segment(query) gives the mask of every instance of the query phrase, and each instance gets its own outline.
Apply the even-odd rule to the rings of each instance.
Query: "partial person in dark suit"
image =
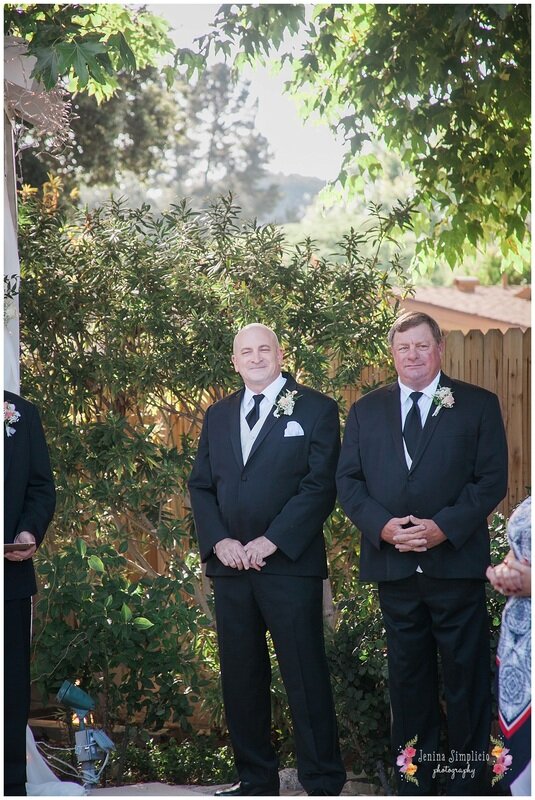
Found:
[[[387,638],[392,724],[392,741],[400,794],[434,794],[438,774],[445,775],[448,795],[485,795],[491,710],[489,628],[485,597],[485,571],[491,560],[487,518],[507,492],[507,446],[498,398],[487,390],[450,378],[440,371],[444,339],[436,322],[426,314],[412,312],[402,315],[391,328],[389,341],[399,381],[366,394],[352,406],[348,417],[337,474],[339,499],[345,512],[361,533],[360,580],[377,582]],[[437,651],[440,656],[447,714],[448,752],[440,752],[439,673]]]
[[[271,741],[270,668],[266,632],[271,634],[291,710],[300,782],[309,795],[339,795],[346,777],[340,754],[330,680],[324,647],[322,609],[322,581],[328,574],[322,525],[335,504],[335,473],[339,450],[339,417],[335,401],[298,383],[288,373],[281,373],[282,353],[275,333],[264,325],[251,324],[239,331],[235,338],[232,359],[246,386],[210,407],[206,414],[189,487],[202,561],[213,581],[225,711],[240,782],[216,795],[279,795],[278,760]]]
[[[31,597],[37,590],[32,557],[42,541],[55,509],[55,488],[44,433],[36,407],[16,394],[4,391],[4,543],[20,543],[28,545],[24,549],[4,554],[4,796],[26,796],[26,730],[30,705],[30,665]]]

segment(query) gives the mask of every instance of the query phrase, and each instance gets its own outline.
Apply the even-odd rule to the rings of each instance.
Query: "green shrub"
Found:
[[[365,773],[371,779],[377,780],[377,763],[381,761],[389,763],[390,716],[387,677],[386,639],[379,607],[376,587],[368,584],[360,584],[357,595],[340,603],[340,618],[336,631],[328,640],[327,652],[332,679],[342,750],[346,764],[357,774]]]
[[[179,743],[173,739],[164,744],[156,744],[151,738],[144,747],[137,745],[129,745],[126,750],[124,777],[127,782],[158,781],[178,785],[198,785],[231,783],[236,777],[234,763],[231,749],[228,745],[223,746],[216,740],[210,737],[199,736],[192,740],[186,740]]]
[[[497,718],[496,658],[499,639],[502,614],[507,598],[495,590],[489,582],[486,587],[487,599],[487,606],[489,613],[491,640],[491,662],[493,709],[493,719]],[[503,514],[497,512],[493,517],[491,527],[491,564],[494,566],[503,561],[509,550],[509,545],[506,532],[507,522]]]
[[[88,545],[81,538],[50,553],[44,546],[38,554],[38,566],[42,584],[37,600],[33,667],[35,684],[47,695],[56,692],[64,679],[75,680],[98,701],[94,716],[97,723],[110,731],[118,724],[150,730],[159,729],[166,720],[179,724],[184,731],[189,731],[193,703],[199,702],[200,692],[206,682],[198,668],[199,646],[196,641],[198,630],[206,627],[207,622],[197,607],[184,601],[191,588],[186,577],[175,568],[169,576],[131,579],[127,557],[110,544]]]

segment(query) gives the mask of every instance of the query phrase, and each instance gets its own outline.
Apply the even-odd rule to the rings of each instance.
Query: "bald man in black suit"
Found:
[[[299,779],[309,795],[338,795],[345,782],[345,770],[340,757],[334,707],[324,646],[322,608],[322,582],[328,573],[322,525],[334,507],[336,492],[334,479],[339,449],[339,422],[337,405],[331,398],[298,383],[288,373],[281,373],[282,353],[275,333],[264,325],[255,324],[244,327],[234,339],[233,364],[246,386],[208,409],[189,486],[202,561],[213,580],[225,710],[240,782],[216,795],[279,795],[278,760],[271,741],[270,661],[265,634],[270,631],[288,697],[293,722]]]

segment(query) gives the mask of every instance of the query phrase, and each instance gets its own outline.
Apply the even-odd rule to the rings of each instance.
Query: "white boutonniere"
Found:
[[[441,387],[439,386],[432,399],[433,403],[437,406],[432,416],[436,416],[439,412],[441,408],[451,409],[455,403],[452,391],[450,387]]]
[[[18,422],[20,418],[20,412],[17,411],[15,405],[4,400],[4,420],[6,435],[9,437],[13,435],[16,431],[12,426]]]
[[[293,412],[296,400],[297,390],[287,390],[285,394],[278,399],[275,406],[274,416],[278,418],[284,415],[287,416],[291,416]]]

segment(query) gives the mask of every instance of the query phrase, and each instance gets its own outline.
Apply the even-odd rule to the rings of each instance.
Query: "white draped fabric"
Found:
[[[10,121],[5,115],[4,120],[4,167],[6,178],[4,185],[4,275],[11,277],[20,273],[17,242],[16,217],[16,199],[15,178],[13,154],[12,130]],[[4,312],[4,388],[18,394],[20,382],[19,373],[19,336],[18,295],[12,299],[5,301]]]
[[[31,730],[28,725],[26,732],[27,760],[27,780],[26,787],[28,796],[79,796],[88,794],[83,786],[74,782],[62,781],[54,774],[38,750]]]

